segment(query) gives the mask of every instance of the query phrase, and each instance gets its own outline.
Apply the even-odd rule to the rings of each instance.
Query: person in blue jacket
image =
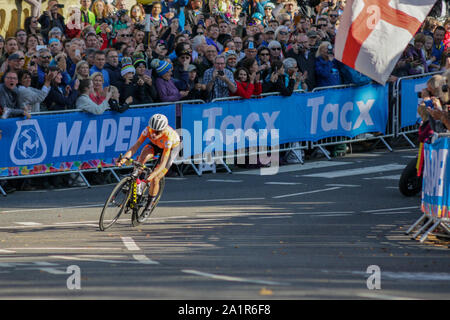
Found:
[[[177,18],[179,22],[179,31],[183,31],[184,30],[185,22],[185,18],[184,7],[188,6],[189,0],[164,0],[166,1],[161,1],[162,9],[162,10],[161,14],[170,22],[173,18]]]
[[[333,47],[329,42],[325,41],[320,44],[320,45],[316,53],[315,71],[316,73],[316,86],[318,87],[333,86],[342,84],[342,82],[339,70],[339,66],[338,61],[334,58]]]

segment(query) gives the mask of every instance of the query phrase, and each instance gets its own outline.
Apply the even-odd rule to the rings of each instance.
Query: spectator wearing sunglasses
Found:
[[[273,62],[278,60],[282,60],[284,57],[281,43],[275,40],[273,40],[269,43],[268,48],[270,51],[270,60]]]
[[[52,57],[50,50],[46,48],[43,48],[38,51],[37,57],[37,62],[38,66],[37,70],[38,80],[39,85],[42,86],[44,82],[45,76],[46,71],[50,64]]]

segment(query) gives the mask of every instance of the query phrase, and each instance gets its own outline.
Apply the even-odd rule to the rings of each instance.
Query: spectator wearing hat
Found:
[[[97,50],[94,55],[94,64],[90,69],[90,76],[94,73],[99,72],[103,75],[104,82],[103,87],[107,87],[110,86],[110,79],[108,71],[104,68],[106,61],[106,56],[104,51],[98,50]]]
[[[173,69],[172,64],[163,60],[155,59],[151,62],[151,66],[155,71],[157,75],[156,83],[156,87],[159,96],[162,102],[172,102],[179,101],[186,97],[189,92],[185,90],[180,90],[172,76]],[[181,86],[185,86],[184,82]]]
[[[254,24],[258,25],[262,25],[263,23],[264,18],[263,14],[262,14],[258,12],[257,12],[252,15],[252,20]]]
[[[275,31],[274,29],[270,27],[266,27],[265,29],[264,27],[263,40],[261,46],[267,47],[270,42],[271,41],[275,39]]]
[[[175,60],[173,64],[173,78],[179,81],[183,81],[186,83],[186,87],[187,87],[188,77],[188,72],[187,70],[189,65],[191,64],[192,60],[190,51],[184,49],[184,43],[183,43],[178,46],[178,48],[176,48],[180,50],[176,50],[177,54],[177,58]]]
[[[249,40],[244,42],[244,47],[243,45],[244,51],[244,55],[243,59],[239,60],[240,61],[246,58],[256,58],[257,52],[257,48],[255,43],[254,42],[254,41]]]
[[[185,19],[185,13],[184,8],[188,5],[189,1],[190,0],[173,0],[171,1],[162,1],[161,13],[169,22],[173,20],[174,19],[178,19],[179,23],[179,31],[183,31],[184,29],[186,17]]]
[[[134,101],[135,104],[142,104],[153,103],[158,101],[158,93],[156,89],[153,85],[153,81],[151,73],[147,68],[147,64],[143,57],[140,57],[134,61],[133,65],[136,71],[133,81],[135,83],[140,87],[140,94],[139,98]]]
[[[51,29],[56,27],[60,29],[61,34],[66,28],[63,16],[58,13],[59,8],[59,4],[57,0],[50,0],[48,3],[47,10],[40,16],[38,21],[41,26],[41,33],[43,36],[46,43],[47,43],[50,35],[49,33]],[[54,35],[51,37],[55,37]]]
[[[237,68],[237,55],[235,51],[233,50],[229,50],[224,53],[226,62],[226,69],[230,70],[233,74],[234,74]]]
[[[273,14],[273,10],[275,9],[275,5],[271,2],[267,2],[264,6],[263,23],[266,26],[268,26],[269,21],[275,18]]]
[[[190,64],[187,70],[189,74],[188,79],[188,87],[189,93],[187,97],[186,96],[186,100],[207,100],[208,96],[207,97],[206,85],[202,84],[199,82],[199,78],[197,74],[197,68],[194,64]]]
[[[2,66],[0,74],[1,79],[6,72],[7,71],[13,71],[18,72],[23,69],[25,62],[25,57],[23,52],[21,51],[17,51],[12,54],[8,56],[7,60]]]
[[[315,53],[317,50],[320,43],[319,35],[318,35],[317,31],[313,30],[311,30],[307,32],[308,41],[308,45],[309,45],[311,51]]]
[[[209,98],[208,100],[219,98],[227,97],[235,93],[237,89],[233,74],[233,73],[225,68],[226,64],[224,55],[219,55],[214,60],[214,67],[207,70],[204,75],[202,83],[206,85],[206,91],[208,92]]]
[[[118,89],[120,93],[120,99],[118,103],[123,104],[128,97],[133,97],[133,100],[140,101],[144,100],[142,87],[140,87],[133,81],[136,73],[136,71],[132,63],[131,58],[126,57],[122,59],[121,77],[122,78],[119,84]]]

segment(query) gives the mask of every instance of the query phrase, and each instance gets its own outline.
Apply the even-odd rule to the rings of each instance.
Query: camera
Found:
[[[64,8],[64,4],[57,4],[56,6],[59,8]]]
[[[328,54],[334,54],[333,50],[333,46],[332,45],[328,45],[327,50],[328,48]]]
[[[333,1],[328,1],[328,6],[331,7],[334,5]]]
[[[118,11],[117,11],[116,15],[118,16],[116,17],[120,17],[119,18],[125,15],[126,13],[127,15],[127,10],[123,9],[122,9]]]
[[[224,76],[224,72],[225,71],[221,70],[219,72],[218,70],[218,75],[223,76]]]

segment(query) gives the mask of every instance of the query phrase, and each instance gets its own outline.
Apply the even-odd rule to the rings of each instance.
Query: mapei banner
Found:
[[[165,114],[169,120],[169,125],[175,127],[176,120],[175,113],[175,105],[146,108],[131,108],[123,113],[107,111],[100,115],[96,115],[80,112],[39,115],[35,115],[31,119],[13,118],[0,120],[0,128],[2,135],[0,142],[0,176],[13,176],[88,169],[113,166],[114,160],[121,153],[125,153],[136,141],[148,123],[149,118],[156,113]]]
[[[422,192],[422,211],[431,216],[441,218],[450,218],[449,210],[450,198],[450,158],[449,154],[450,142],[450,138],[441,138],[432,144],[425,144],[424,153],[423,185]]]
[[[184,157],[197,156],[213,149],[217,152],[227,152],[245,147],[274,145],[302,141],[317,141],[324,138],[344,136],[352,138],[362,133],[375,132],[385,133],[388,116],[388,87],[374,84],[364,86],[305,93],[294,93],[291,97],[270,96],[259,99],[235,100],[223,101],[205,104],[189,105],[183,105],[182,118],[184,153]]]
[[[430,76],[424,76],[426,77],[411,79],[407,79],[401,80],[400,99],[400,129],[408,126],[412,126],[420,123],[421,119],[417,111],[419,103],[423,101],[418,95],[427,85],[427,81],[432,77]]]

